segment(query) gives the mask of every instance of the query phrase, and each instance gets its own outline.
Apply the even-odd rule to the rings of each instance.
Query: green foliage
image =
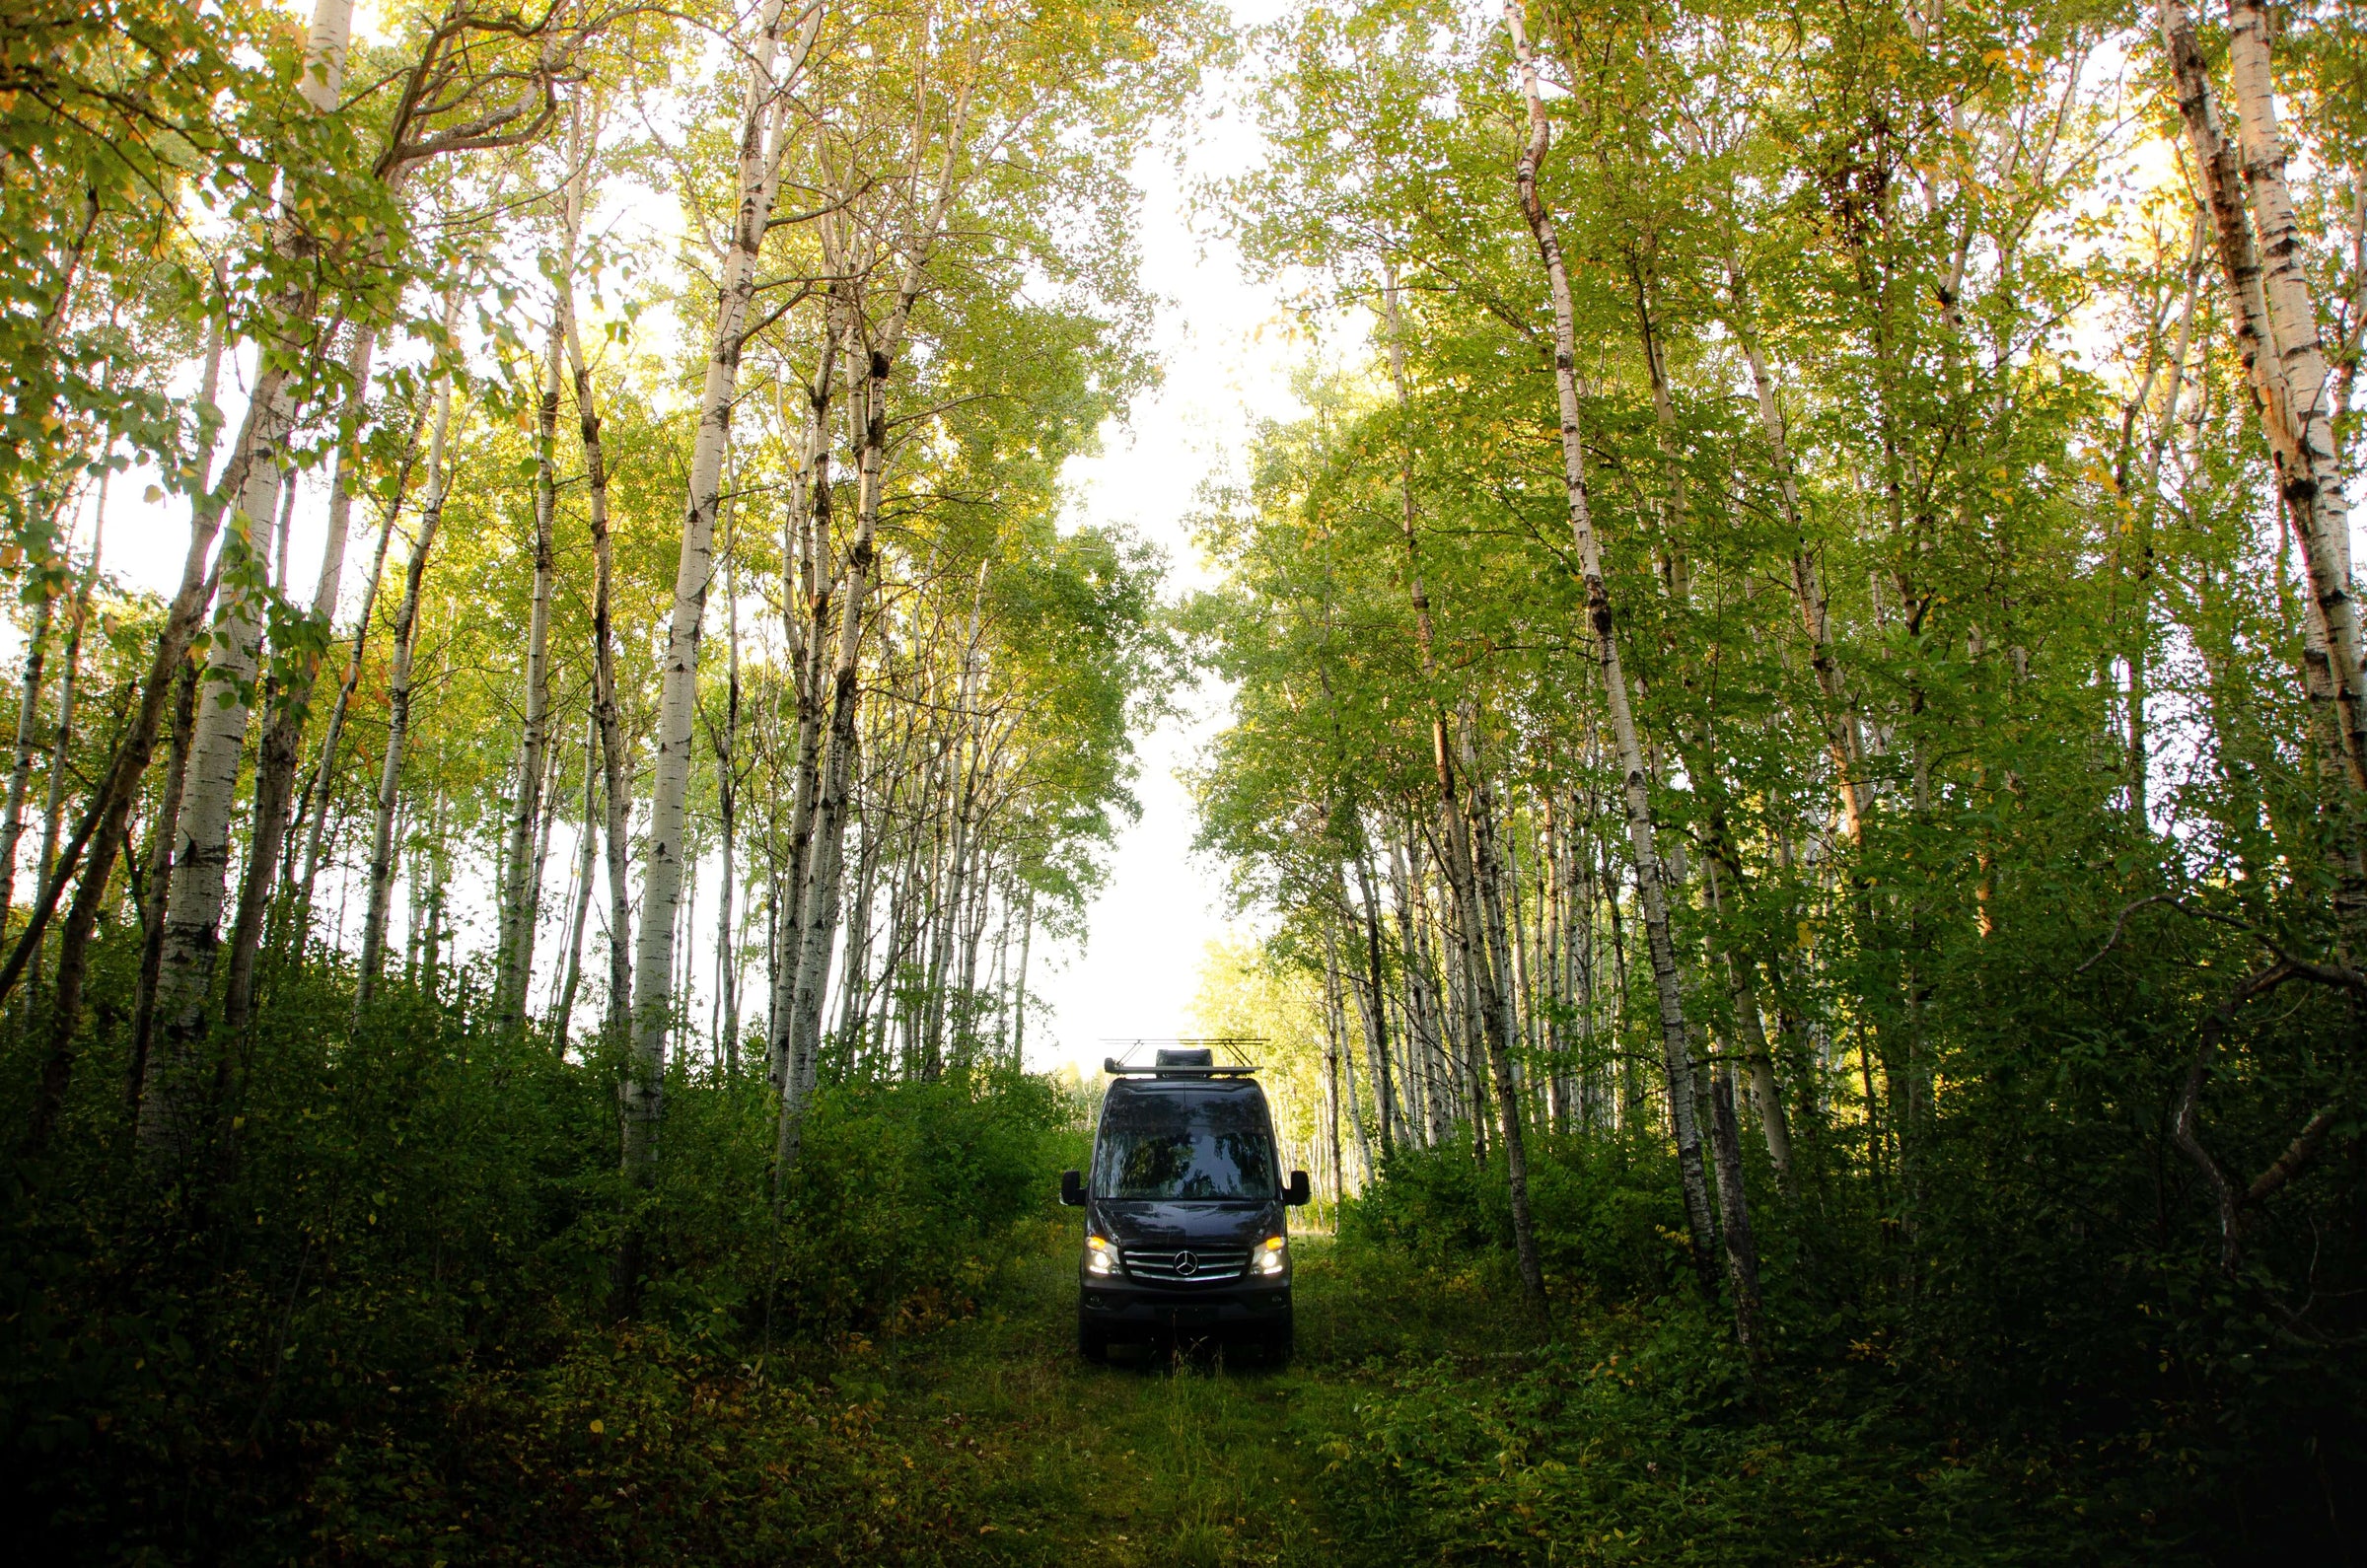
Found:
[[[1983,1142],[1988,1119],[1967,1116],[1943,1154],[1921,1239],[1940,1260],[1909,1299],[1877,1297],[1862,1285],[1903,1266],[1897,1243],[1868,1247],[1828,1200],[1758,1207],[1754,1217],[1769,1259],[1774,1360],[1753,1377],[1692,1292],[1674,1168],[1655,1150],[1640,1161],[1588,1143],[1550,1143],[1531,1167],[1539,1243],[1558,1304],[1548,1347],[1496,1375],[1479,1376],[1432,1339],[1395,1340],[1347,1429],[1327,1439],[1341,1489],[1333,1501],[1364,1539],[1409,1541],[1443,1561],[1654,1563],[2232,1561],[2311,1538],[2321,1498],[2298,1474],[2357,1475],[2364,1458],[2354,1411],[2367,1393],[2353,1365],[2282,1334],[2182,1248],[2146,1246],[2147,1172],[2137,1159],[2102,1160],[2067,1136],[2008,1158]],[[1503,1173],[1447,1148],[1401,1153],[1379,1187],[1348,1206],[1341,1260],[1375,1282],[1408,1276],[1478,1303],[1516,1299]]]
[[[1589,1302],[1647,1301],[1689,1283],[1682,1204],[1677,1194],[1674,1163],[1658,1150],[1631,1151],[1573,1141],[1550,1149],[1531,1170],[1531,1205],[1542,1260],[1551,1283],[1562,1293]],[[1510,1207],[1500,1162],[1485,1168],[1473,1162],[1468,1141],[1432,1148],[1404,1147],[1385,1168],[1386,1178],[1347,1207],[1342,1238],[1399,1249],[1430,1266],[1451,1269],[1508,1255],[1511,1244]]]
[[[1325,1446],[1334,1464],[1333,1511],[1356,1536],[1434,1562],[1629,1564],[2008,1564],[2199,1560],[2149,1505],[2168,1507],[2175,1479],[2145,1476],[2135,1488],[2086,1462],[2042,1462],[2022,1444],[1983,1446],[1934,1436],[1929,1414],[1857,1370],[1753,1390],[1703,1315],[1681,1311],[1659,1319],[1614,1318],[1496,1378],[1476,1381],[1445,1363],[1388,1374],[1358,1406],[1356,1424]]]
[[[825,1094],[810,1119],[783,1244],[781,1320],[814,1334],[853,1328],[873,1333],[911,1331],[972,1311],[1003,1257],[1014,1222],[1041,1210],[1056,1158],[1053,1139],[1070,1124],[1072,1109],[1044,1079],[1001,1073],[980,1091],[968,1084],[894,1083],[845,1087]]]
[[[432,1562],[460,1529],[499,1561],[691,1547],[751,1561],[812,1541],[865,1497],[861,1401],[808,1386],[798,1366],[819,1347],[914,1332],[969,1312],[1012,1254],[1018,1222],[1042,1210],[1074,1107],[1045,1082],[1026,1077],[826,1088],[812,1111],[804,1171],[777,1229],[765,1198],[773,1099],[762,1080],[674,1076],[654,1286],[630,1327],[610,1322],[616,1227],[627,1212],[608,1072],[399,984],[354,1029],[342,980],[318,971],[286,977],[232,1064],[242,1111],[219,1132],[208,1170],[175,1193],[143,1188],[120,1097],[128,1033],[113,1014],[72,1105],[61,1154],[43,1168],[19,1167],[0,1253],[0,1451],[42,1554],[57,1560],[278,1560],[319,1551]],[[6,1035],[9,1082],[29,1083],[32,1032]],[[751,1534],[723,1544],[714,1499],[732,1499]],[[618,1512],[618,1492],[666,1504]],[[105,974],[132,956],[110,944]]]

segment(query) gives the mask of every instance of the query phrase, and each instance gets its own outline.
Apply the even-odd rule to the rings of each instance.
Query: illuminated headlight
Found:
[[[1085,1266],[1087,1272],[1100,1275],[1113,1275],[1120,1272],[1119,1253],[1114,1244],[1101,1237],[1089,1235],[1086,1240]]]
[[[1251,1272],[1261,1275],[1279,1275],[1284,1271],[1287,1261],[1287,1245],[1285,1236],[1274,1236],[1267,1239],[1253,1250]]]

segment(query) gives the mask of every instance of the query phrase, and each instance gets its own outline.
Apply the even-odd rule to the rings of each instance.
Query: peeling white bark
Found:
[[[718,293],[689,474],[688,494],[664,666],[642,906],[635,953],[631,1053],[622,1105],[623,1166],[636,1181],[647,1181],[653,1173],[655,1131],[661,1114],[666,1051],[674,1014],[673,975],[684,861],[682,844],[695,716],[696,668],[706,595],[712,574],[712,542],[749,306],[756,285],[756,262],[778,188],[787,141],[788,86],[799,76],[821,22],[820,0],[807,8],[785,71],[774,72],[786,27],[783,0],[766,0],[741,112],[736,215]]]
[[[1554,362],[1568,511],[1622,777],[1626,821],[1658,1001],[1669,1101],[1694,1261],[1706,1289],[1713,1290],[1715,1240],[1695,1108],[1694,1073],[1649,792],[1650,773],[1639,741],[1588,496],[1575,369],[1574,308],[1555,225],[1536,187],[1538,170],[1551,138],[1536,67],[1524,31],[1517,0],[1507,0],[1504,15],[1522,76],[1531,131],[1518,171],[1521,203],[1548,276],[1554,320]]]

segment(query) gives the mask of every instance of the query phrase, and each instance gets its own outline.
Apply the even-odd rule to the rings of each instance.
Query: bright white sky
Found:
[[[1180,594],[1213,582],[1191,538],[1189,519],[1206,479],[1236,472],[1256,421],[1300,412],[1288,379],[1308,350],[1278,290],[1247,281],[1234,248],[1195,229],[1186,209],[1193,180],[1245,171],[1257,160],[1258,136],[1237,105],[1191,128],[1180,171],[1173,153],[1156,149],[1138,159],[1134,178],[1143,190],[1144,284],[1162,299],[1154,334],[1165,383],[1136,408],[1127,428],[1110,431],[1104,457],[1071,464],[1079,520],[1127,525],[1168,552],[1172,590]],[[1223,724],[1226,695],[1210,684],[1188,695],[1184,715],[1139,738],[1141,819],[1119,836],[1107,890],[1093,906],[1084,948],[1055,954],[1031,987],[1046,1002],[1044,1028],[1030,1022],[1030,1065],[1099,1068],[1109,1039],[1194,1033],[1189,1012],[1203,950],[1226,926],[1221,875],[1189,853],[1196,822],[1191,799],[1178,774]],[[1280,7],[1235,4],[1235,16],[1247,24]]]

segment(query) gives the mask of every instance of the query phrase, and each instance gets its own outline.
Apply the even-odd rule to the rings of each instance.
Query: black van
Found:
[[[1198,1334],[1250,1340],[1272,1361],[1287,1359],[1292,1341],[1291,1272],[1285,1207],[1310,1201],[1308,1175],[1294,1171],[1287,1188],[1278,1181],[1276,1143],[1268,1104],[1250,1067],[1216,1066],[1211,1049],[1161,1048],[1151,1068],[1105,1063],[1112,1077],[1095,1133],[1090,1185],[1077,1171],[1063,1173],[1061,1201],[1087,1210],[1078,1316],[1078,1348],[1085,1358],[1100,1361],[1112,1341]]]

